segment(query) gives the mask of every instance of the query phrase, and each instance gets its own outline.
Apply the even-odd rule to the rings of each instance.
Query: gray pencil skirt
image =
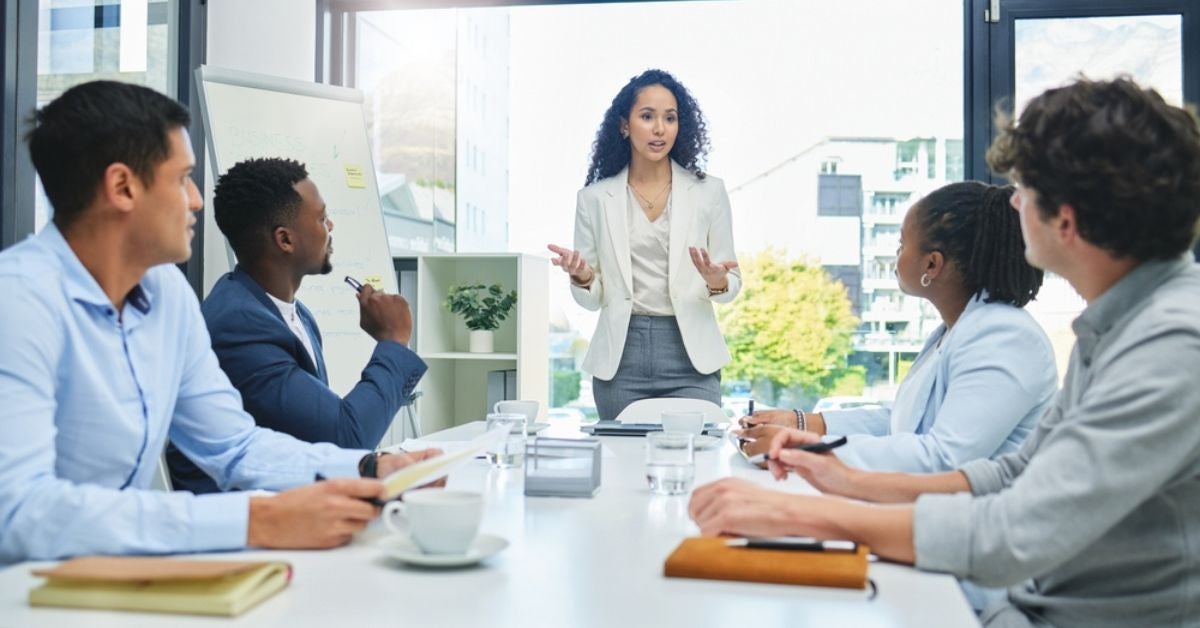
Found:
[[[663,397],[696,398],[721,404],[720,381],[720,370],[710,374],[702,374],[695,370],[685,349],[675,316],[632,315],[630,321],[621,359],[616,374],[610,381],[593,377],[593,394],[600,420],[613,420],[628,404],[641,399]]]

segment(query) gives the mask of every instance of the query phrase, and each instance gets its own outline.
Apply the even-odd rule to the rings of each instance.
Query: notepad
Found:
[[[406,490],[426,484],[445,476],[454,468],[482,454],[508,436],[508,427],[500,426],[473,439],[464,445],[457,445],[455,450],[410,465],[397,470],[381,480],[386,489],[386,498],[390,500],[400,496]],[[437,443],[427,443],[435,446]]]
[[[239,615],[287,586],[291,579],[292,568],[289,563],[278,561],[214,561],[157,557],[95,557],[73,558],[51,569],[33,570],[34,575],[47,578],[47,582],[29,591],[30,606],[68,607],[229,616]]]
[[[860,544],[855,552],[812,551],[798,551],[728,547],[723,538],[688,538],[683,541],[666,560],[663,573],[668,577],[694,578],[863,589],[867,586],[868,548]]]

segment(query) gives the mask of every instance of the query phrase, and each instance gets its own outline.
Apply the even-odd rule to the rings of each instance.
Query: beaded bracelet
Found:
[[[803,410],[798,408],[794,408],[793,411],[795,412],[797,420],[797,426],[800,431],[805,431],[807,426],[806,423],[806,414]]]

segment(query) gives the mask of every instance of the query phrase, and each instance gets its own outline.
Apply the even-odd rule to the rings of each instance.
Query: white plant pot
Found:
[[[471,330],[469,333],[469,352],[474,353],[492,353],[494,345],[494,331],[490,330]]]

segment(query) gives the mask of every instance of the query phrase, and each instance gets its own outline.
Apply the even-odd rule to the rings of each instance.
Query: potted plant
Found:
[[[465,284],[450,288],[444,305],[451,312],[462,316],[470,332],[469,351],[473,353],[492,353],[494,344],[494,330],[499,328],[501,321],[505,320],[514,308],[517,298],[515,290],[505,294],[501,286],[497,284],[486,286],[482,284]]]

